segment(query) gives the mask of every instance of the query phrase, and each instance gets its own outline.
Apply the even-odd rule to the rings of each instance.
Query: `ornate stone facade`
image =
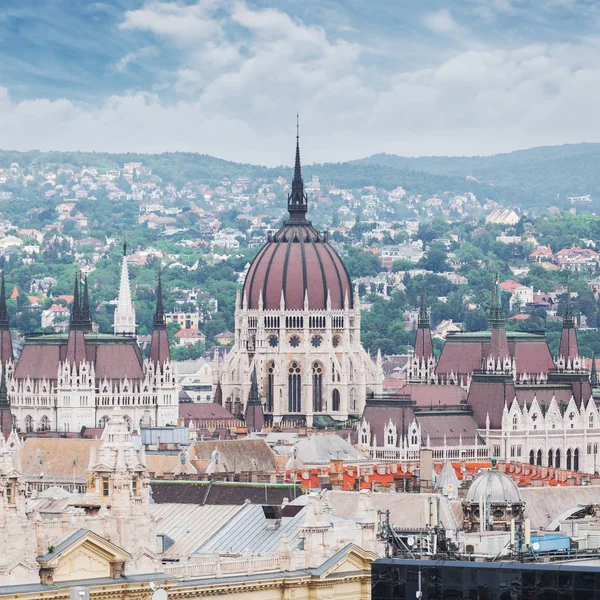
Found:
[[[149,360],[143,359],[135,337],[135,313],[132,308],[126,262],[124,256],[118,306],[115,315],[115,335],[92,333],[87,284],[82,289],[79,280],[75,282],[73,307],[68,334],[55,334],[27,337],[18,363],[13,361],[12,350],[5,349],[0,357],[2,377],[6,377],[8,396],[14,426],[21,432],[55,431],[62,432],[78,432],[83,428],[101,428],[106,425],[114,408],[120,406],[130,429],[138,429],[141,424],[162,426],[178,423],[178,385],[170,358],[162,301],[160,280]]]
[[[135,451],[128,428],[120,407],[115,407],[102,437],[102,444],[98,453],[91,452],[87,475],[88,489],[84,496],[72,496],[72,500],[59,511],[53,508],[54,498],[35,498],[26,504],[25,489],[20,462],[20,442],[13,432],[6,443],[0,435],[0,542],[4,551],[0,554],[0,585],[41,581],[46,584],[94,575],[116,577],[158,571],[160,564],[157,559],[156,529],[150,513],[148,478],[143,449],[139,454]],[[82,564],[89,572],[77,573]]]
[[[288,201],[289,218],[278,232],[270,237],[253,262],[247,274],[242,294],[236,298],[235,343],[224,362],[214,369],[225,405],[236,414],[244,412],[251,385],[251,377],[255,368],[266,421],[276,424],[282,421],[309,425],[330,424],[361,416],[367,396],[381,393],[383,378],[381,356],[374,362],[362,347],[360,339],[361,316],[358,296],[353,294],[350,279],[340,258],[328,242],[327,236],[316,231],[306,219],[307,201],[301,176],[299,146],[297,142],[294,178]]]

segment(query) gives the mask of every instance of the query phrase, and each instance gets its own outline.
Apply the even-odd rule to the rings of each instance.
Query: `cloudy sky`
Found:
[[[274,165],[292,162],[295,112],[299,110],[305,162],[339,161],[385,152],[407,155],[464,155],[487,154],[532,146],[600,140],[600,2],[596,0],[321,0],[106,0],[2,0],[0,19],[0,149],[131,151],[197,151],[232,160]]]

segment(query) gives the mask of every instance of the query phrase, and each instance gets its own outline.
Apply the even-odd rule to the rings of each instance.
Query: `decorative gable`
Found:
[[[40,574],[41,582],[49,585],[56,582],[81,580],[93,578],[108,577],[116,578],[122,575],[125,562],[132,558],[130,554],[121,548],[89,530],[79,530],[67,538],[49,553],[37,559],[40,566]]]

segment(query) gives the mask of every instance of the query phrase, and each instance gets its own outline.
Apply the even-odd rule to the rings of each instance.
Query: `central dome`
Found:
[[[352,306],[352,291],[349,276],[340,258],[335,251],[319,233],[309,223],[297,223],[288,222],[274,236],[270,238],[253,261],[245,279],[244,294],[247,299],[249,309],[257,309],[259,305],[259,298],[262,291],[263,308],[267,310],[279,309],[283,290],[286,310],[303,310],[305,294],[308,298],[308,306],[310,310],[323,310],[327,308],[327,297],[329,292],[332,309],[343,309],[346,295],[350,306]]]
[[[349,308],[353,306],[352,288],[349,276],[339,256],[327,241],[326,237],[316,231],[306,218],[307,200],[301,175],[299,144],[297,137],[295,166],[291,192],[288,196],[289,218],[284,225],[274,236],[270,236],[251,264],[244,283],[243,293],[248,309],[259,309],[261,293],[264,310],[279,310],[283,291],[286,310],[303,310],[306,295],[309,310],[324,310],[328,308],[328,294],[332,310],[342,310],[347,296]]]

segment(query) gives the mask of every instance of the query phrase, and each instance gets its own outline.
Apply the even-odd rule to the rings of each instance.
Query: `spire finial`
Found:
[[[297,123],[296,150],[294,170],[294,174],[291,193],[288,196],[288,209],[290,216],[290,221],[299,222],[304,222],[307,210],[307,197],[304,191],[304,186],[301,173],[301,167],[299,143],[299,115],[297,112]]]
[[[127,244],[126,240],[124,240],[123,245],[123,256],[127,256]]]
[[[593,351],[592,356],[592,361],[590,377],[590,381],[592,386],[597,386],[599,382],[596,364],[595,354]]]

